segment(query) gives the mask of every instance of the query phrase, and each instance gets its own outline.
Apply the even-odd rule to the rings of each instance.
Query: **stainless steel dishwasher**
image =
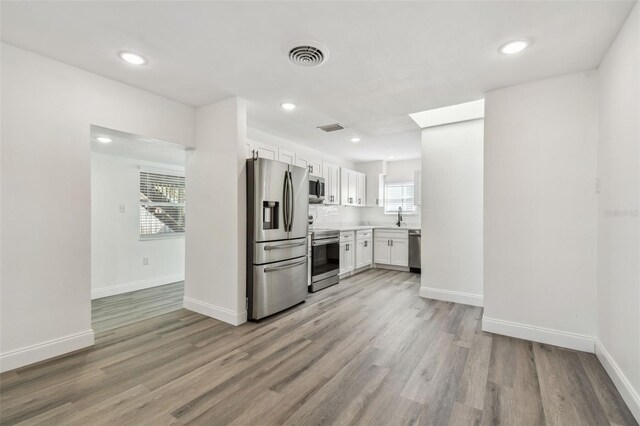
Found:
[[[415,230],[409,230],[409,266],[411,271],[421,273],[421,230],[417,229]]]

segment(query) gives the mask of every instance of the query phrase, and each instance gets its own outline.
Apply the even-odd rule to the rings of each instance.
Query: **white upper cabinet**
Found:
[[[368,206],[377,206],[382,207],[384,204],[384,177],[387,172],[387,162],[383,160],[379,160],[377,161],[371,161],[355,164],[357,171],[364,174],[364,184],[360,182],[360,188],[359,195],[362,199],[359,205]]]
[[[340,204],[340,194],[341,168],[337,165],[325,162],[323,165],[322,176],[325,180],[325,197],[324,204]]]
[[[260,142],[247,139],[249,155],[248,157],[251,158],[251,153],[255,152],[258,158],[263,158],[273,160],[279,160],[278,147],[273,145],[267,144]]]
[[[319,176],[323,176],[323,171],[322,166],[320,162],[303,155],[296,155],[296,166],[304,167],[308,169],[311,175]]]
[[[279,147],[278,152],[278,161],[294,165],[296,164],[296,156],[294,152]]]
[[[364,206],[366,203],[366,176],[362,173],[356,172],[357,186],[357,206]]]
[[[341,184],[342,204],[350,206],[364,206],[366,201],[365,199],[366,191],[366,176],[362,173],[348,169],[342,168],[341,177]]]
[[[384,189],[385,175],[381,174],[377,175],[366,175],[366,206],[371,206],[384,207]]]
[[[322,166],[320,162],[312,160],[309,161],[309,166],[310,174],[317,176],[322,176]]]
[[[419,170],[415,170],[414,173],[414,205],[417,206],[421,206],[421,171]]]

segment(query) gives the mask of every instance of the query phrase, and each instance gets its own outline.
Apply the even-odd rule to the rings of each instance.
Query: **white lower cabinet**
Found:
[[[372,245],[373,241],[373,233],[372,229],[365,229],[356,231],[356,255],[355,268],[358,269],[372,265],[373,259],[373,249]]]
[[[375,231],[374,238],[374,263],[382,265],[388,265],[404,267],[408,267],[408,230],[391,230],[381,229]]]
[[[354,271],[371,266],[373,261],[373,252],[372,241],[373,231],[369,229],[354,231],[345,231],[340,233],[340,276],[348,275]]]
[[[388,238],[378,238],[377,236],[374,240],[374,262],[377,264],[390,264],[390,244]]]
[[[355,260],[355,242],[354,231],[345,231],[340,233],[340,239],[339,250],[340,256],[340,275],[344,275],[349,273],[354,270]]]
[[[372,239],[358,239],[356,245],[356,255],[355,268],[358,269],[366,266],[370,266],[372,262]]]
[[[346,274],[354,270],[354,252],[353,242],[344,242],[340,244],[340,275]]]
[[[408,267],[408,239],[392,239],[391,241],[390,260],[390,264],[396,266],[403,266]]]

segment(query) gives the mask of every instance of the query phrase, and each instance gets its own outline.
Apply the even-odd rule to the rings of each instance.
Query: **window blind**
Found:
[[[414,205],[414,184],[412,183],[407,183],[389,184],[385,185],[385,195],[384,208],[385,213],[397,213],[399,207],[402,208],[403,213],[414,213],[416,208]]]
[[[172,174],[168,171],[165,173],[145,171],[140,171],[140,235],[144,237],[163,236],[174,234],[180,234],[185,232],[185,178],[176,174]]]

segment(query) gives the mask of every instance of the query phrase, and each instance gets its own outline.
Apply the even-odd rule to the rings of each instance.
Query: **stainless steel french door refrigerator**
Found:
[[[308,169],[272,160],[260,158],[247,159],[247,283],[248,315],[250,320],[258,320],[300,303],[307,297],[307,269],[308,207]]]

